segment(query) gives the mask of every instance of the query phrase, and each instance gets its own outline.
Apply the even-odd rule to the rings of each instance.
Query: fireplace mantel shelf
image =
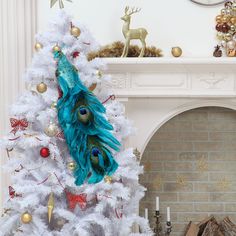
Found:
[[[236,71],[236,58],[223,57],[219,58],[209,57],[210,58],[203,57],[205,58],[188,58],[184,57],[180,58],[160,57],[162,58],[104,58],[104,60],[108,66],[110,71],[115,71],[120,70],[118,71],[137,72],[156,71],[164,69],[164,70],[169,69],[174,72],[181,70],[195,70],[199,71],[199,66],[201,66],[201,70],[213,72],[218,71],[223,69],[225,71],[230,70]]]
[[[105,61],[109,64],[235,64],[236,62],[236,58],[226,57],[218,57],[220,58],[212,57],[181,57],[177,58],[171,57],[156,57],[158,58],[151,57],[147,58],[143,57],[145,58],[104,58]]]
[[[163,57],[161,58],[105,58],[104,61],[107,65],[108,69],[106,73],[111,74],[112,78],[113,88],[118,97],[128,98],[131,97],[200,97],[236,97],[236,58],[229,58],[225,57],[217,58],[212,57],[206,58],[187,58],[183,57],[179,58],[173,58]]]

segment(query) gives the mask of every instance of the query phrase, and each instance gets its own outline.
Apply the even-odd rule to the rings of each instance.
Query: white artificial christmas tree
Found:
[[[8,199],[4,206],[5,211],[0,222],[0,236],[7,236],[18,235],[37,236],[41,235],[46,236],[68,235],[81,236],[120,236],[133,235],[131,226],[135,223],[140,226],[140,233],[136,235],[152,235],[147,219],[139,217],[136,213],[139,201],[144,195],[144,188],[138,184],[138,176],[142,171],[132,149],[124,149],[124,141],[133,131],[131,123],[125,118],[123,105],[116,101],[112,95],[109,76],[103,75],[100,71],[105,68],[102,59],[87,60],[87,54],[92,51],[97,50],[98,46],[87,29],[79,22],[74,21],[64,11],[60,10],[50,25],[49,30],[36,36],[37,48],[32,63],[25,76],[28,89],[11,108],[11,123],[12,129],[7,137],[2,140],[2,147],[8,151],[9,160],[5,167],[12,175]],[[79,76],[83,84],[90,89],[106,109],[105,117],[114,128],[112,133],[121,144],[120,152],[110,151],[118,164],[118,168],[113,175],[104,177],[101,181],[91,184],[85,182],[79,186],[75,184],[74,172],[76,164],[71,156],[62,130],[58,121],[58,83],[56,73],[58,64],[54,57],[54,52],[60,50],[72,64],[77,68]],[[73,25],[76,33],[70,32]]]

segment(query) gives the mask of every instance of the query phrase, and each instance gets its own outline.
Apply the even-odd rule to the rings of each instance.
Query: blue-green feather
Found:
[[[118,152],[120,144],[110,131],[113,130],[112,125],[105,119],[104,114],[106,112],[105,108],[96,97],[93,93],[88,90],[86,86],[83,85],[75,68],[61,51],[57,52],[54,52],[54,57],[57,61],[57,71],[56,73],[59,87],[62,92],[62,96],[58,101],[57,107],[58,111],[58,119],[63,132],[71,155],[78,166],[74,172],[75,182],[76,185],[81,185],[87,181],[89,184],[101,182],[105,175],[112,175],[119,166],[112,155],[111,148]]]

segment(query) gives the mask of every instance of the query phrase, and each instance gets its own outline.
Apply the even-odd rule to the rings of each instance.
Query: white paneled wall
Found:
[[[36,24],[36,0],[0,0],[0,138],[9,130],[9,118],[8,113],[10,104],[14,102],[21,91],[23,91],[25,86],[23,76],[25,69],[30,63],[33,51],[33,41],[34,43],[33,35],[35,34]],[[4,193],[7,189],[9,178],[3,174],[2,169],[0,169],[0,204],[2,204],[4,196]],[[0,152],[0,163],[2,167],[7,153],[2,150]]]
[[[122,30],[122,21],[120,18],[124,13],[124,9],[126,5],[131,6],[141,7],[142,11],[132,16],[131,27],[145,27],[148,31],[147,41],[148,45],[152,44],[163,49],[165,56],[170,56],[170,51],[171,47],[178,45],[183,48],[183,55],[189,57],[211,57],[216,42],[215,31],[215,16],[219,14],[221,8],[223,8],[223,3],[221,6],[205,7],[197,5],[188,0],[102,0],[72,0],[73,4],[65,1],[66,10],[72,14],[75,18],[80,20],[89,28],[96,38],[102,45],[118,40],[123,40]],[[49,0],[38,0],[38,30],[44,30],[53,13],[58,9],[58,3],[54,9],[49,9]]]

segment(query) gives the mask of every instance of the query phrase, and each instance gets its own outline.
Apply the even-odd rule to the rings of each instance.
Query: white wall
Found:
[[[193,57],[207,57],[212,56],[213,49],[216,43],[215,32],[215,16],[219,13],[222,6],[212,7],[205,7],[196,5],[188,0],[101,0],[73,0],[73,4],[65,1],[66,10],[72,13],[73,16],[79,19],[89,27],[93,34],[102,45],[117,40],[123,40],[123,36],[121,32],[122,23],[120,18],[124,12],[125,5],[141,7],[143,11],[133,16],[132,27],[147,27],[149,34],[147,39],[149,45],[152,44],[163,49],[165,56],[170,56],[170,47],[178,45],[182,47],[184,51],[184,56]],[[52,14],[58,7],[52,10],[49,7],[49,0],[38,0],[38,29],[43,30]]]
[[[0,0],[0,77],[0,139],[10,130],[9,117],[8,113],[10,105],[11,104],[16,101],[17,96],[25,89],[25,83],[22,77],[26,67],[30,64],[33,51],[34,38],[32,37],[35,33],[36,25],[36,0]],[[0,197],[0,212],[3,201],[8,199],[7,190],[10,183],[9,175],[3,173],[3,169],[0,167],[0,188],[1,192]],[[5,150],[0,149],[0,165],[1,167],[7,158]]]

